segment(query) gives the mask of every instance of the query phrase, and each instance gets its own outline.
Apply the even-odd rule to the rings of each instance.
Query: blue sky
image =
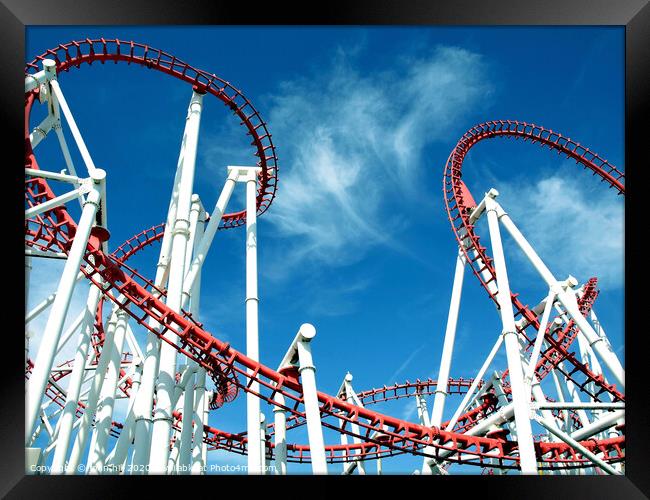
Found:
[[[313,322],[318,332],[313,351],[320,390],[336,392],[347,370],[353,373],[356,390],[437,375],[455,261],[455,243],[444,209],[441,186],[444,163],[459,137],[474,124],[493,119],[518,119],[554,129],[593,149],[624,171],[624,31],[619,27],[596,28],[282,27],[34,27],[27,30],[26,59],[69,40],[105,37],[139,41],[162,49],[199,68],[213,72],[244,92],[268,123],[280,161],[278,197],[259,223],[260,352],[262,361],[275,368],[301,323]],[[583,282],[593,275],[600,278],[601,295],[595,307],[619,356],[623,357],[623,200],[567,159],[520,141],[494,140],[477,145],[465,162],[464,179],[476,198],[493,186],[501,192],[500,201],[559,279],[571,273]],[[93,64],[60,76],[60,83],[95,163],[108,172],[108,206],[111,249],[142,229],[164,221],[191,89],[187,85],[142,67]],[[220,231],[203,270],[201,318],[212,333],[244,351],[244,230]],[[210,211],[224,182],[227,164],[251,164],[253,156],[242,128],[220,102],[207,96],[202,118],[195,188]],[[451,376],[473,377],[500,332],[498,313],[472,275],[466,275]],[[545,294],[538,277],[506,237],[511,286],[532,306]],[[244,430],[244,396],[210,416],[211,425],[233,432]],[[36,149],[41,168],[60,170],[64,163],[52,137]],[[58,271],[51,266],[41,271],[51,277],[32,287],[30,305],[54,289]],[[138,270],[153,278],[158,246],[133,259]],[[414,400],[376,408],[403,418],[416,419]],[[385,471],[411,472],[421,459],[400,458],[384,464]],[[243,208],[243,186],[239,186],[229,208]],[[232,464],[232,460],[215,453],[213,461]],[[458,401],[450,398],[445,416],[450,415]],[[307,442],[301,430],[293,435],[296,441]],[[83,303],[83,285],[73,306]],[[338,442],[337,436],[326,433],[326,442]],[[507,367],[501,355],[499,370]]]

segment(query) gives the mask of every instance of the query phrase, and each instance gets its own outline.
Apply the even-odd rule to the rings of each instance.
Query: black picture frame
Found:
[[[290,494],[297,480],[302,483],[299,487],[319,492],[308,497],[353,494],[350,490],[342,494],[340,488],[362,488],[369,496],[377,487],[387,492],[394,487],[410,495],[421,488],[428,495],[439,495],[440,487],[464,496],[511,498],[650,498],[650,478],[647,453],[649,442],[648,393],[645,383],[646,356],[640,347],[645,333],[640,317],[644,306],[644,280],[635,270],[634,259],[642,258],[643,218],[641,170],[645,162],[643,124],[648,114],[650,47],[650,7],[647,0],[547,0],[540,2],[513,0],[470,0],[424,1],[362,0],[313,4],[308,12],[305,4],[271,2],[263,5],[217,1],[132,0],[125,2],[59,0],[47,2],[40,0],[2,0],[0,7],[0,50],[2,54],[2,111],[7,130],[4,157],[16,189],[6,190],[4,216],[8,226],[16,229],[15,238],[4,245],[7,252],[5,268],[14,268],[19,272],[14,279],[5,274],[5,287],[15,287],[15,293],[8,293],[3,308],[6,323],[0,430],[0,494],[12,498],[37,498],[42,495],[74,497],[111,496],[133,493],[134,481],[151,492],[180,481],[198,481],[205,486],[185,490],[187,495],[232,495],[251,486],[262,488],[266,497],[275,492]],[[308,25],[609,25],[625,26],[626,63],[625,144],[626,197],[625,201],[626,293],[625,319],[626,329],[626,391],[630,398],[626,402],[626,477],[560,476],[556,477],[478,476],[289,477],[279,480],[266,477],[218,477],[219,490],[207,490],[204,481],[216,482],[206,478],[138,478],[25,476],[23,437],[24,376],[22,336],[17,334],[23,327],[24,295],[20,289],[22,265],[11,265],[22,260],[23,203],[20,186],[24,181],[17,168],[23,154],[23,82],[25,27],[33,25],[153,25],[259,24]]]

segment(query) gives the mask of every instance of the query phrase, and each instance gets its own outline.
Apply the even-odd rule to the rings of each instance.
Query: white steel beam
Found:
[[[246,316],[246,355],[254,361],[259,361],[258,307],[259,303],[258,293],[257,250],[257,212],[256,198],[257,174],[262,169],[255,167],[238,168],[240,173],[238,180],[246,183],[246,296],[245,300]],[[248,463],[248,474],[259,474],[263,472],[259,454],[255,451],[260,449],[259,417],[260,413],[260,399],[252,393],[246,393],[247,411]],[[250,387],[253,392],[259,393],[260,389],[259,381],[250,382]],[[234,168],[229,166],[229,178]],[[252,374],[252,369],[247,369],[247,374]]]
[[[99,184],[105,182],[105,172],[100,169],[93,173],[93,187],[90,191],[84,205],[75,236],[64,267],[57,291],[43,335],[33,371],[28,382],[25,442],[29,442],[35,425],[41,401],[52,366],[55,354],[76,282],[76,277],[82,262],[87,243],[99,204],[100,192],[97,188]]]
[[[624,388],[624,371],[620,362],[608,343],[603,340],[580,312],[574,293],[566,290],[562,287],[542,260],[499,204],[494,200],[495,209],[498,213],[498,218],[541,276],[552,290],[557,293],[557,297],[575,322],[581,334],[585,336],[591,346],[599,355],[619,384]]]
[[[188,111],[183,145],[184,153],[181,153],[182,168],[179,187],[179,193],[172,235],[172,243],[166,306],[179,313],[181,309],[182,290],[185,273],[185,263],[189,233],[189,220],[202,106],[203,95],[193,91]],[[160,346],[160,355],[157,388],[157,403],[154,415],[149,463],[151,473],[166,473],[169,455],[169,444],[172,422],[172,396],[174,391],[177,351],[173,346],[163,342]],[[166,332],[165,337],[174,344],[178,338],[171,332]]]
[[[494,197],[499,194],[494,189],[485,196],[487,216],[495,266],[498,291],[496,298],[499,304],[503,328],[502,333],[506,350],[513,400],[520,456],[520,465],[522,474],[537,474],[537,466],[530,418],[529,397],[524,382],[521,355],[518,336],[512,306],[510,289],[500,232],[496,204]]]
[[[94,324],[97,307],[102,293],[98,287],[91,286],[85,308],[79,318],[79,323],[84,322],[79,337],[73,363],[73,367],[68,384],[66,399],[62,414],[58,420],[59,432],[58,442],[51,467],[52,474],[59,474],[64,472],[65,461],[69,447],[72,428],[74,422],[82,384],[85,372],[84,368],[88,354],[91,336],[94,330]]]
[[[109,357],[109,361],[96,411],[95,428],[96,437],[94,444],[89,453],[87,474],[100,474],[104,472],[108,450],[108,439],[112,422],[116,391],[118,387],[121,355],[127,328],[128,313],[122,309],[117,309],[116,314],[117,320],[113,339],[108,352],[105,347],[100,358]]]
[[[286,412],[284,408],[275,404],[273,407],[275,430],[274,441],[275,463],[275,475],[287,475],[287,454],[286,431]],[[277,391],[273,398],[278,404],[284,406],[285,402],[284,396]]]
[[[551,433],[553,434],[572,447],[577,450],[583,455],[593,461],[595,465],[596,465],[609,474],[614,475],[621,475],[621,473],[599,458],[567,434],[558,429],[553,425],[550,424],[543,418],[534,414],[534,419]]]

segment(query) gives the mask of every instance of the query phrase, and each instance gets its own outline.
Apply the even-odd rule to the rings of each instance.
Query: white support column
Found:
[[[52,94],[56,99],[60,108],[64,115],[77,146],[88,171],[91,176],[97,170],[92,159],[71,112],[69,108],[66,100],[56,79],[52,79],[50,82],[50,87],[52,91]],[[73,175],[77,175],[73,170],[69,171]]]
[[[80,133],[58,84],[56,72],[56,62],[50,59],[47,59],[42,62],[47,81],[43,83],[47,84],[47,90],[49,127],[54,129],[57,135],[67,168],[71,175],[76,175],[76,171],[69,152],[61,126],[61,118],[60,113],[62,105],[67,120],[74,137],[77,142],[84,161],[90,165],[89,172],[93,170],[94,165]]]
[[[255,361],[259,361],[258,309],[259,302],[257,280],[257,236],[256,197],[257,175],[260,169],[256,167],[229,167],[229,174],[234,169],[238,168],[240,172],[239,180],[246,182],[246,297],[245,301],[246,313],[246,355]],[[262,466],[259,453],[255,451],[260,449],[259,419],[260,411],[260,399],[251,393],[247,393],[247,425],[248,447],[248,474],[262,474]],[[253,381],[249,387],[255,392],[260,392],[259,382]],[[252,370],[248,369],[247,373],[251,374]]]
[[[151,443],[151,435],[153,400],[155,384],[158,370],[160,350],[160,341],[154,333],[148,331],[145,351],[141,386],[134,404],[135,424],[135,431],[134,450],[132,458],[132,474],[137,475],[145,474],[149,461],[149,455]],[[182,160],[184,150],[182,150],[174,180],[168,210],[154,282],[156,288],[163,288],[167,280],[169,269],[169,256],[171,249],[172,229],[176,215],[180,178],[183,164]],[[158,322],[150,318],[147,324],[153,328],[159,328]],[[154,292],[154,296],[160,297],[160,293]]]
[[[418,392],[415,396],[416,406],[418,418],[421,425],[426,427],[430,427],[431,425],[429,417],[425,398]]]
[[[287,475],[287,454],[286,431],[286,414],[284,408],[274,405],[273,409],[274,415],[275,432],[274,439],[275,463],[275,475]],[[284,406],[285,402],[284,396],[279,393],[275,393],[274,400]]]
[[[625,412],[624,410],[616,410],[602,415],[600,419],[589,424],[571,433],[571,437],[576,440],[584,440],[618,424],[620,420],[624,418]]]
[[[27,312],[28,301],[30,284],[30,275],[32,267],[31,257],[27,256],[25,259],[25,312]],[[25,330],[25,366],[27,366],[27,361],[29,357],[29,334],[27,328]]]
[[[181,308],[183,283],[185,272],[185,260],[189,235],[189,219],[196,157],[203,95],[193,92],[187,118],[184,140],[184,149],[177,207],[172,234],[172,245],[166,306],[179,313]],[[169,455],[169,442],[172,423],[172,401],[177,352],[175,348],[163,341],[160,347],[160,356],[157,389],[158,398],[153,420],[150,456],[150,474],[166,474]],[[177,337],[168,331],[164,337],[176,343]]]
[[[129,449],[134,437],[135,431],[135,421],[134,404],[140,387],[142,367],[138,365],[132,378],[132,384],[130,392],[131,396],[129,400],[129,405],[127,411],[127,417],[122,430],[113,450],[107,461],[108,465],[112,466],[115,471],[121,474],[125,472]]]
[[[345,389],[347,400],[352,402],[356,405],[362,407],[363,406],[352,386],[353,375],[348,372],[345,377],[343,385]],[[353,443],[357,444],[361,443],[361,439],[357,437],[360,433],[359,425],[356,423],[351,423],[350,426],[354,436],[352,437]],[[355,467],[359,475],[364,475],[366,471],[364,461],[359,459],[355,459],[356,467]]]
[[[106,173],[98,168],[93,175],[93,186],[88,195],[84,205],[75,236],[66,261],[48,320],[43,335],[33,371],[28,382],[25,439],[26,446],[31,437],[39,411],[41,399],[45,389],[70,303],[76,282],[76,277],[81,265],[90,233],[100,201],[99,185],[105,181]]]
[[[109,317],[103,348],[103,352],[107,354],[106,356],[100,356],[92,380],[90,390],[87,397],[86,406],[84,413],[78,422],[79,428],[69,461],[69,467],[66,468],[66,474],[75,474],[85,451],[90,430],[96,411],[98,401],[111,358],[110,354],[112,351],[116,337],[117,313],[115,310]],[[93,446],[92,441],[90,450]]]
[[[192,420],[194,405],[195,378],[196,372],[196,364],[192,362],[193,366],[187,368],[191,370],[191,374],[185,385],[183,396],[183,407],[182,412],[183,418],[181,424],[179,456],[176,466],[178,475],[186,475],[190,474],[191,464],[192,438],[193,423]]]
[[[448,382],[454,346],[456,330],[461,298],[466,259],[461,249],[459,249],[457,257],[448,316],[441,360],[431,417],[429,421],[428,414],[426,416],[430,426],[440,427],[448,388]],[[425,457],[423,461],[422,474],[432,474],[433,472],[431,460]],[[426,451],[431,451],[431,447],[426,447]]]
[[[32,149],[33,150],[37,147],[40,142],[44,139],[52,128],[54,121],[53,115],[49,114],[43,119],[39,125],[34,128],[29,137]]]
[[[88,460],[88,474],[103,474],[108,452],[108,440],[112,422],[116,393],[120,371],[120,365],[128,318],[128,312],[119,308],[116,312],[117,320],[113,340],[110,351],[102,350],[102,357],[106,356],[110,357],[97,407],[95,423],[95,430],[96,436],[94,447],[90,449]]]
[[[260,413],[259,418],[259,424],[260,446],[261,475],[268,475],[268,468],[266,456],[266,442],[265,423],[266,419],[264,413]]]
[[[563,385],[563,381],[559,377],[555,368],[551,370],[551,374],[554,384],[558,401],[562,403],[566,402],[567,397],[565,393],[566,388]],[[564,430],[570,430],[570,418],[568,412],[564,412]]]
[[[206,465],[203,459],[202,451],[203,443],[204,425],[207,425],[207,420],[204,416],[204,408],[207,407],[206,374],[205,369],[199,367],[196,377],[196,382],[194,406],[194,421],[193,436],[192,463],[192,474],[202,474]]]
[[[620,475],[621,473],[599,458],[583,446],[578,443],[577,441],[567,434],[557,429],[543,418],[535,415],[535,420],[550,432],[575,449],[579,451],[583,455],[593,461],[595,465],[599,467],[609,474],[616,475]]]
[[[471,385],[445,429],[447,431],[452,430],[461,414],[470,403],[475,392],[485,373],[491,364],[503,341],[503,336],[500,335],[497,339],[493,347],[488,356],[479,370]]]
[[[546,402],[546,399],[540,384],[539,380],[536,375],[534,375],[531,384],[531,393],[533,397],[537,403],[542,404]],[[542,415],[550,425],[554,425],[559,431],[560,426],[550,410],[545,409],[541,410]]]
[[[51,474],[59,474],[64,472],[64,466],[69,447],[71,434],[79,399],[81,386],[83,381],[91,336],[94,330],[95,315],[101,294],[100,288],[92,285],[88,295],[86,307],[82,314],[83,325],[79,337],[73,363],[73,368],[69,378],[65,405],[58,422],[59,431],[57,443],[51,467]]]
[[[204,401],[203,420],[207,426],[208,425],[209,419],[209,413],[210,409],[209,404],[213,396],[213,391],[206,391]],[[207,467],[207,443],[203,439],[204,432],[201,428],[201,438],[202,442],[201,453],[201,460],[205,467]]]
[[[198,364],[192,360],[188,360],[188,369],[192,372],[184,387],[183,404],[179,455],[176,467],[177,475],[187,475],[191,474],[193,445],[192,438],[194,425],[193,421],[195,405],[197,376]],[[202,210],[199,196],[195,194],[191,197],[190,218],[190,234],[187,246],[186,257],[184,269],[189,269],[192,259],[192,252],[196,249],[203,234],[203,225],[199,220]],[[200,274],[197,274],[197,283],[192,288],[190,296],[190,311],[194,319],[198,321],[199,305]]]
[[[192,430],[193,438],[188,461],[192,474],[200,474],[206,470],[202,452],[204,445],[203,441],[204,425],[208,423],[203,410],[207,403],[206,376],[206,370],[191,361],[196,370],[192,412],[194,421]],[[197,195],[193,200],[191,208],[192,246],[195,257],[200,245],[203,240],[207,215]],[[193,317],[198,321],[200,310],[201,270],[200,266],[192,280],[190,298],[190,311]],[[187,282],[188,272],[186,274],[183,291],[183,301],[186,302],[185,287]],[[186,269],[190,268],[192,254],[188,252],[189,259],[186,263]]]
[[[574,382],[569,379],[566,379],[565,382],[568,393],[574,403],[582,403],[580,393]],[[589,425],[590,421],[585,411],[584,410],[578,409],[576,412],[581,423],[583,427]]]
[[[47,297],[37,305],[29,312],[25,315],[25,324],[27,324],[49,307],[54,301],[56,297],[56,291]],[[79,272],[75,279],[75,284],[81,281],[85,276],[83,272]],[[67,254],[66,257],[67,260]]]
[[[551,289],[557,293],[557,297],[578,327],[581,334],[585,336],[592,348],[596,351],[622,388],[624,388],[624,371],[620,362],[608,343],[601,338],[580,311],[574,293],[566,290],[560,285],[551,272],[509,217],[502,207],[493,200],[495,209],[498,214],[498,218],[525,254],[541,276],[547,283]]]
[[[605,342],[610,346],[610,349],[612,349],[611,345],[604,329],[597,316],[593,307],[593,305],[589,315],[593,325],[596,332],[603,340]]]
[[[491,190],[486,196],[486,209],[494,259],[498,289],[497,300],[499,304],[503,328],[503,333],[509,370],[520,458],[520,466],[522,474],[537,474],[537,466],[530,417],[530,412],[528,392],[525,387],[520,348],[511,301],[511,295],[504,254],[501,239],[496,204],[493,198],[499,194],[495,190]]]
[[[72,190],[66,193],[34,206],[24,211],[24,219],[29,219],[48,211],[52,210],[54,208],[65,204],[74,199],[79,198],[89,190],[87,184],[84,184],[79,187]]]
[[[58,345],[56,354],[58,355],[62,350],[78,329],[81,327],[86,315],[86,310],[82,310],[81,312],[68,328],[62,335]]]
[[[536,365],[543,345],[552,306],[555,299],[555,295],[553,292],[549,292],[546,301],[533,349],[528,362],[528,369],[525,378],[525,382],[529,384],[531,383],[535,374]]]
[[[435,394],[433,407],[430,422],[431,426],[439,427],[442,421],[442,417],[447,394],[448,382],[452,358],[458,317],[461,298],[465,266],[466,260],[463,252],[459,249],[457,258],[452,291],[448,316],[442,355]]]
[[[27,256],[25,258],[25,312],[27,312],[28,298],[29,294],[30,280],[30,275],[32,268],[32,261],[31,257]]]
[[[236,182],[240,174],[240,170],[236,168],[228,168],[228,176],[208,222],[205,227],[195,240],[194,249],[194,257],[187,269],[184,281],[183,296],[183,307],[189,298],[192,288],[200,273],[203,263],[204,263],[228,203],[231,197]]]
[[[311,342],[317,333],[312,324],[303,324],[300,328],[298,341],[296,345],[299,361],[299,371],[302,385],[310,448],[312,468],[313,474],[328,474],[320,413],[318,402],[315,374],[315,367],[313,363],[311,349]]]

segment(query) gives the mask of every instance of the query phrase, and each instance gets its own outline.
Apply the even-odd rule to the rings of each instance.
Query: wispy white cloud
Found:
[[[388,245],[406,252],[391,236],[391,232],[404,226],[403,219],[387,211],[387,203],[395,203],[394,192],[404,194],[405,204],[426,195],[418,189],[418,178],[423,172],[421,158],[424,145],[444,137],[451,124],[489,92],[483,78],[486,66],[479,55],[455,47],[437,47],[426,57],[390,61],[391,70],[380,72],[361,72],[356,61],[359,51],[353,54],[340,50],[329,67],[321,68],[317,75],[283,82],[278,91],[270,97],[271,109],[269,117],[274,139],[278,143],[282,170],[278,196],[267,218],[275,227],[277,236],[288,238],[283,243],[283,260],[294,264],[299,261],[312,260],[332,266],[354,263],[375,245]]]
[[[537,252],[560,280],[570,273],[583,282],[593,276],[598,276],[600,289],[622,287],[624,280],[624,212],[623,198],[615,196],[613,190],[601,189],[603,185],[593,185],[587,175],[586,181],[579,176],[553,174],[532,184],[516,183],[500,183],[501,202]]]
[[[410,366],[413,360],[420,351],[425,347],[426,343],[418,347],[417,349],[413,350],[400,366],[388,377],[386,384],[388,385],[393,383],[398,382],[397,377],[399,375],[406,369]]]

